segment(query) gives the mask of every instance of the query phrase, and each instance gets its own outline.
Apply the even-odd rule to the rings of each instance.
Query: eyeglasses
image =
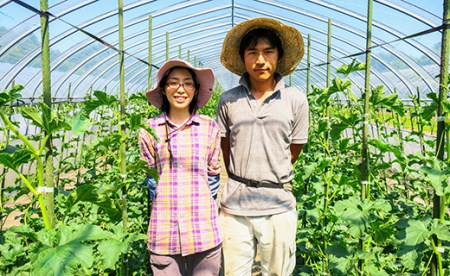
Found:
[[[180,86],[184,86],[182,87],[187,91],[192,91],[196,89],[196,86],[194,82],[190,82],[180,83],[176,81],[168,81],[166,84],[169,88],[174,90],[178,90]]]

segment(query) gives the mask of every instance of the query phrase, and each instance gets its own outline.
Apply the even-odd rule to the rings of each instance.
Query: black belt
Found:
[[[279,188],[283,189],[284,188],[284,184],[290,184],[290,182],[289,182],[282,184],[275,183],[266,181],[259,181],[247,179],[241,177],[228,172],[228,177],[234,180],[244,184],[250,187],[254,187],[257,188],[261,187],[266,188]]]

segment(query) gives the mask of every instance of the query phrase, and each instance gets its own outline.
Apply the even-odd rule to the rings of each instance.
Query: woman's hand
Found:
[[[221,165],[218,163],[214,163],[216,164],[210,164],[208,167],[208,175],[216,175],[220,174],[221,170]]]

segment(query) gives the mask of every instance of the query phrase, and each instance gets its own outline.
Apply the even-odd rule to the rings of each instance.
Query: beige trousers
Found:
[[[274,215],[248,217],[231,215],[221,210],[220,215],[220,221],[224,236],[223,247],[224,271],[226,276],[250,276],[253,263],[258,249],[261,266],[262,275],[279,276],[287,276],[292,274],[295,266],[296,234],[298,215],[296,210]]]

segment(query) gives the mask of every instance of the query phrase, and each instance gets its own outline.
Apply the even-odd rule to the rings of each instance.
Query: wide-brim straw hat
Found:
[[[300,31],[293,27],[284,24],[277,20],[269,18],[255,18],[243,22],[235,26],[227,33],[222,46],[221,59],[222,64],[229,70],[237,75],[242,76],[246,71],[245,65],[239,53],[239,49],[242,38],[250,31],[257,28],[261,28],[273,30],[280,38],[284,52],[283,56],[279,61],[277,68],[277,72],[284,76],[291,74],[300,62],[304,54],[304,41]]]
[[[212,94],[213,89],[214,85],[214,76],[213,71],[209,68],[196,68],[188,62],[183,60],[170,60],[163,64],[160,68],[157,74],[157,80],[155,86],[146,92],[146,96],[149,102],[160,110],[162,106],[163,102],[164,83],[160,83],[162,79],[166,74],[168,70],[174,67],[180,67],[192,69],[195,73],[196,81],[199,86],[197,96],[197,108],[203,107],[209,100]]]

